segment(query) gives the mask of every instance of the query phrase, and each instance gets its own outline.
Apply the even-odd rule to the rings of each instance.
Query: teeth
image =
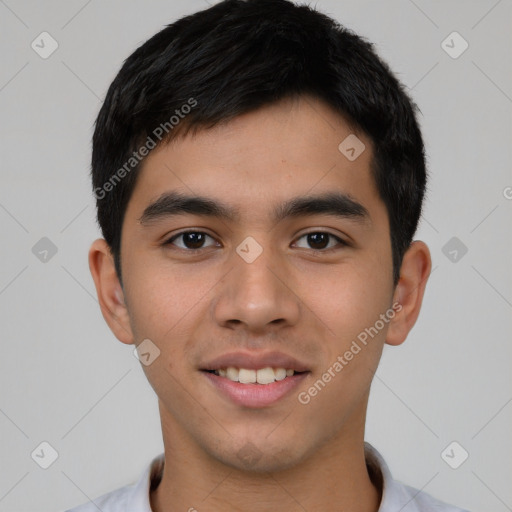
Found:
[[[267,384],[271,383],[275,381],[275,375],[274,371],[271,367],[267,367],[262,369],[257,370],[256,375],[256,379],[259,384]]]
[[[293,369],[277,368],[266,367],[258,370],[230,367],[215,370],[216,375],[227,378],[232,381],[247,384],[256,383],[265,385],[278,381],[282,380],[287,377],[291,376],[295,373]]]
[[[228,367],[226,370],[226,377],[231,380],[234,381],[238,381],[239,379],[239,372],[237,368],[232,367]]]
[[[279,381],[284,379],[285,377],[286,379],[286,369],[282,368],[277,368],[275,371],[275,379]]]
[[[256,370],[242,369],[239,370],[238,381],[241,383],[255,383],[256,381]]]

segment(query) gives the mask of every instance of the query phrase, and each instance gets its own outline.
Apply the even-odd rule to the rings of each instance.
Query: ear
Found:
[[[400,271],[400,277],[393,296],[393,304],[399,305],[394,308],[396,313],[389,325],[386,338],[386,343],[390,345],[398,345],[404,342],[408,334],[414,325],[419,315],[427,281],[431,271],[431,259],[430,252],[426,244],[420,241],[414,241],[404,255]]]
[[[89,251],[89,266],[95,285],[101,311],[105,320],[116,337],[122,342],[128,344],[134,344],[134,338],[132,333],[128,311],[125,303],[123,291],[118,278],[115,268],[114,260],[107,242],[103,239],[97,239],[92,244]]]

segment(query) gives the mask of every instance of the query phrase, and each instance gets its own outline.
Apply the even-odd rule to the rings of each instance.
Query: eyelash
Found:
[[[350,245],[347,242],[339,237],[327,231],[317,230],[302,234],[297,240],[312,234],[324,234],[330,237],[335,239],[338,243],[338,247],[332,247],[325,249],[310,249],[316,252],[328,252],[339,249],[339,246],[346,247]],[[196,230],[187,230],[178,233],[174,235],[163,243],[164,246],[174,245],[173,242],[177,239],[182,236],[190,233],[197,234],[202,234],[214,239],[214,237],[205,232]],[[193,249],[177,247],[177,249],[183,251],[193,253],[198,253],[204,250],[208,250],[208,247],[202,247],[197,249]]]

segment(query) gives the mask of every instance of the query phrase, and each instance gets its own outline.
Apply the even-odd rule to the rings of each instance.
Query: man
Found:
[[[366,41],[315,10],[283,0],[226,0],[166,27],[140,47],[126,61],[109,90],[98,117],[93,139],[92,180],[103,237],[92,244],[88,260],[105,320],[120,342],[136,345],[146,375],[158,397],[165,453],[155,458],[136,484],[118,489],[72,511],[83,512],[95,510],[140,512],[189,511],[308,511],[395,512],[460,510],[393,480],[381,455],[363,439],[370,386],[385,343],[396,346],[404,341],[418,317],[432,261],[426,244],[412,240],[420,217],[426,179],[424,148],[413,105],[398,81]]]

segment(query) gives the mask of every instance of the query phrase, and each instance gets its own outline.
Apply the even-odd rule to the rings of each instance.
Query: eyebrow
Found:
[[[370,223],[370,216],[368,210],[361,204],[343,193],[335,192],[330,192],[321,195],[305,196],[298,196],[290,199],[285,202],[274,207],[272,213],[272,221],[277,223],[287,218],[325,214],[344,219],[349,218],[362,223]],[[147,206],[139,219],[140,224],[146,225],[163,219],[186,214],[211,217],[223,220],[234,222],[240,219],[240,211],[236,208],[208,197],[187,195],[173,191],[163,194]]]

